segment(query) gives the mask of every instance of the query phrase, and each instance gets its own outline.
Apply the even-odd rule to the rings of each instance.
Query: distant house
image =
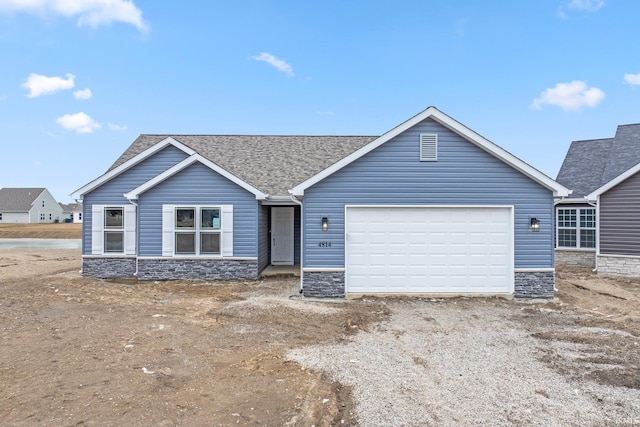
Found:
[[[63,220],[63,211],[60,205],[46,188],[2,188],[0,191],[0,223],[51,223]]]
[[[599,273],[640,276],[640,124],[619,125],[614,138],[577,141],[572,142],[557,177],[558,182],[573,190],[571,197],[556,203],[556,263],[595,268]]]
[[[148,280],[177,279],[257,279],[268,265],[300,265],[302,291],[305,296],[334,297],[363,294],[499,294],[523,297],[550,297],[554,295],[553,198],[568,196],[570,190],[432,106],[380,136],[140,135],[107,172],[76,191],[74,197],[84,200],[82,274],[95,277],[135,277]]]
[[[64,220],[69,219],[73,223],[82,223],[82,203],[75,203],[65,204],[59,203],[63,210],[63,216]]]

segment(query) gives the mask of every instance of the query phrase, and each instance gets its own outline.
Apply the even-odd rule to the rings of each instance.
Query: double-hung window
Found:
[[[104,209],[104,253],[124,253],[124,212],[123,207],[108,207]]]
[[[221,255],[221,211],[220,207],[177,207],[175,210],[175,255]]]
[[[557,247],[562,248],[576,248],[593,249],[596,245],[596,212],[595,208],[558,208],[557,213]]]
[[[91,209],[91,253],[95,255],[134,255],[136,251],[136,209],[134,205],[93,205]]]
[[[229,257],[233,256],[233,205],[162,205],[162,256],[202,256]]]

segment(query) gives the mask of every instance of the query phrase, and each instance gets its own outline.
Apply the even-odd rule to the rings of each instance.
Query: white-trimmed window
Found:
[[[557,247],[562,248],[576,248],[593,249],[596,245],[596,208],[557,208]]]
[[[39,217],[40,219],[40,221],[45,221],[46,218],[45,213],[40,213]]]
[[[193,206],[171,205],[163,205],[163,229],[162,250],[163,256],[233,256],[233,205],[208,206],[198,205]]]
[[[134,255],[136,248],[136,211],[135,206],[131,205],[92,205],[92,254],[117,255]]]

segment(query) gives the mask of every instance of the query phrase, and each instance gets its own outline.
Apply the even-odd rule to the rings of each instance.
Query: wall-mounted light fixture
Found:
[[[532,218],[534,217],[530,218],[530,230],[533,232],[539,232],[540,228],[540,221],[536,218]]]
[[[321,223],[321,227],[322,231],[327,231],[328,229],[328,218],[326,217],[322,217]]]

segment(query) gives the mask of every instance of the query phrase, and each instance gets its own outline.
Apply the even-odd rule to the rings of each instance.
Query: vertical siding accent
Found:
[[[303,267],[308,268],[344,268],[344,205],[514,205],[515,268],[553,268],[553,197],[552,192],[450,130],[430,119],[426,119],[305,191],[303,213],[305,234]],[[438,134],[438,162],[420,162],[420,134]],[[541,222],[540,232],[532,233],[529,229],[529,217],[537,217]],[[322,232],[319,226],[321,217],[329,217],[329,231]],[[331,242],[331,248],[319,246],[319,242]]]
[[[124,255],[136,255],[136,207],[133,205],[124,205]]]
[[[233,205],[223,205],[221,208],[222,236],[222,241],[221,256],[233,256],[233,248],[234,244],[233,239]]]
[[[258,213],[258,203],[254,195],[203,165],[199,163],[195,163],[144,193],[140,195],[138,202],[139,224],[138,239],[139,255],[143,257],[154,257],[163,256],[163,210],[162,205],[168,204],[175,205],[207,205],[216,206],[233,205],[233,257],[257,257]]]
[[[600,254],[640,256],[640,226],[638,222],[640,218],[640,173],[637,173],[601,195],[599,203],[599,210]]]
[[[90,254],[92,246],[93,211],[91,207],[95,204],[104,205],[126,205],[130,203],[124,198],[123,194],[129,192],[150,179],[156,176],[188,157],[186,153],[173,146],[168,146],[162,150],[114,178],[92,191],[84,195],[83,206],[83,254]]]
[[[173,256],[174,252],[174,227],[175,229],[174,219],[175,205],[162,205],[162,256]]]
[[[91,253],[95,255],[103,254],[103,241],[104,219],[104,205],[92,205],[93,226],[91,228]]]

